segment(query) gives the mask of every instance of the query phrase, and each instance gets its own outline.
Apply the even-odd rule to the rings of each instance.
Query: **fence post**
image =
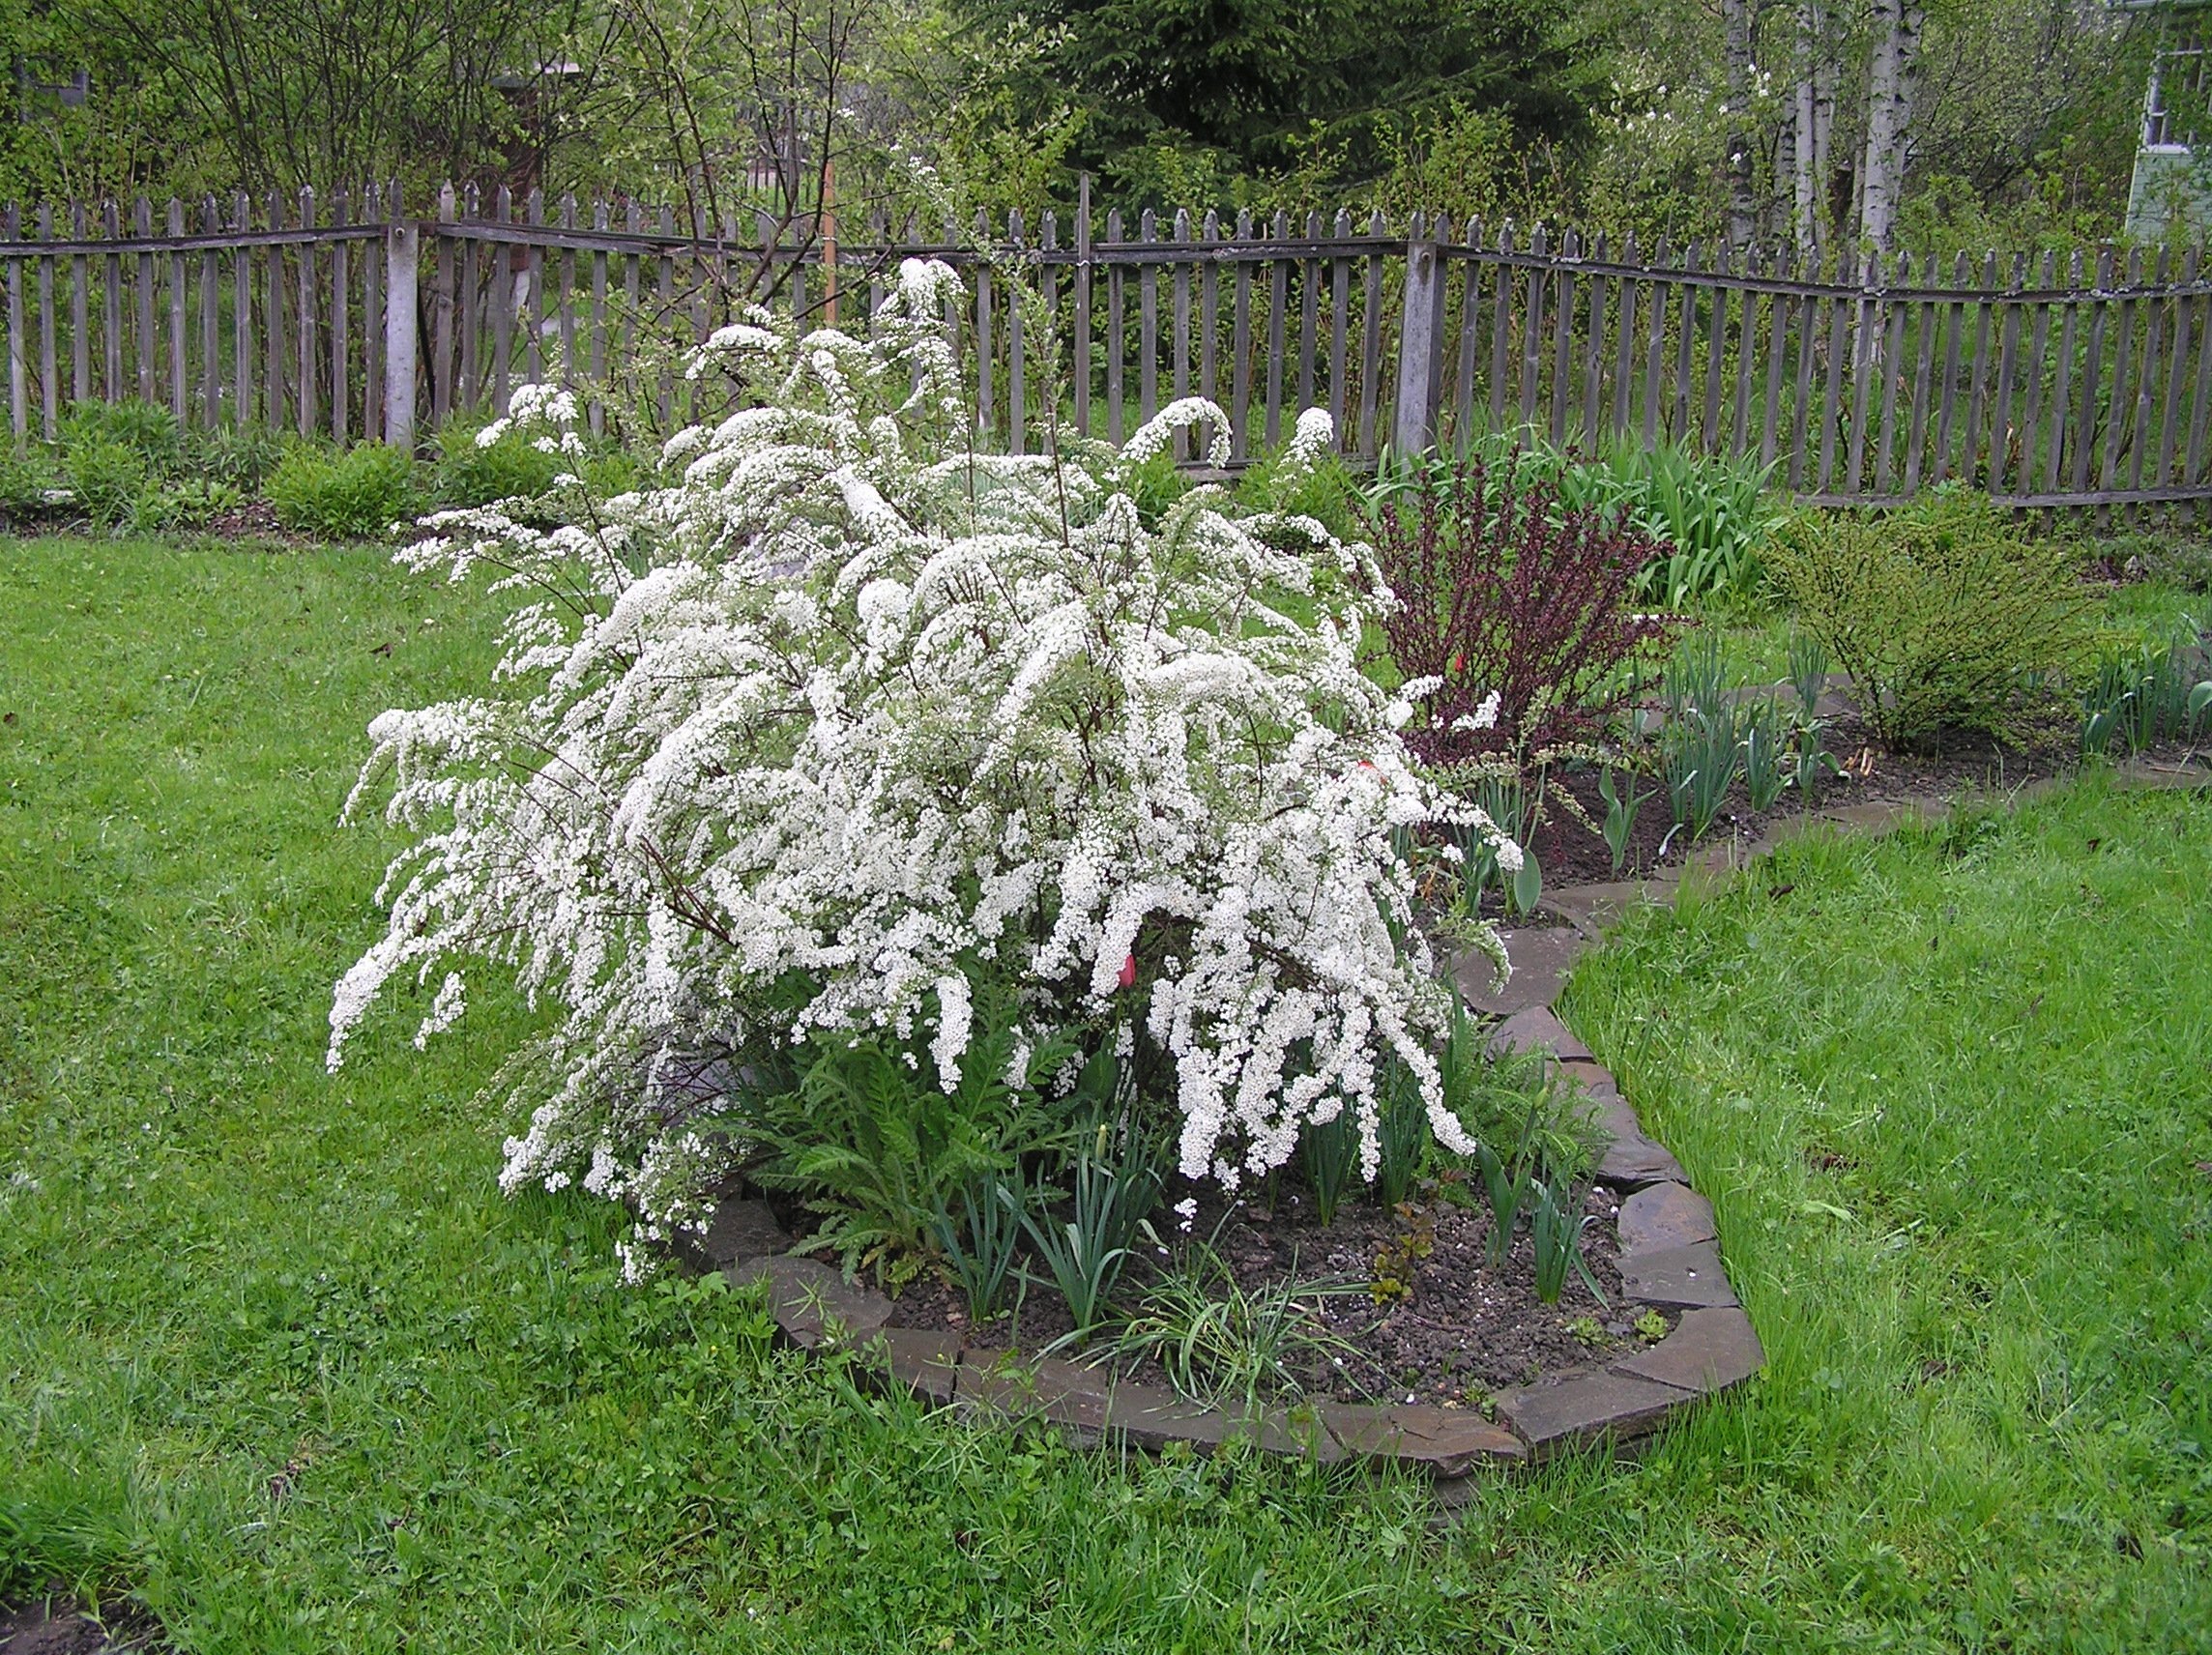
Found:
[[[1419,453],[1431,448],[1436,440],[1444,289],[1443,265],[1435,241],[1410,241],[1408,245],[1392,447],[1402,454]]]
[[[393,221],[387,236],[384,439],[393,446],[413,452],[417,389],[418,276],[419,231],[411,221]]]

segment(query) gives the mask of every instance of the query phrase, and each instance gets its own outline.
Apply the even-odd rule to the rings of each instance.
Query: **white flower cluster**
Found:
[[[1412,709],[1362,675],[1355,655],[1382,585],[1364,546],[1285,551],[1207,487],[1147,523],[1123,486],[1135,457],[1160,451],[1176,426],[1229,423],[1211,404],[1177,402],[1119,452],[1070,442],[1057,459],[979,457],[941,319],[958,278],[942,264],[909,261],[866,341],[827,330],[798,339],[742,325],[711,340],[715,369],[756,388],[758,404],[669,442],[662,486],[595,502],[569,526],[536,530],[492,510],[442,513],[404,557],[417,567],[500,566],[519,599],[497,676],[524,690],[379,716],[361,788],[390,785],[389,817],[417,835],[387,876],[390,927],[336,989],[330,1063],[388,980],[475,956],[511,964],[525,992],[562,1005],[561,1028],[534,1051],[533,1124],[508,1147],[508,1184],[578,1182],[642,1205],[649,1234],[684,1220],[686,1186],[711,1173],[712,1111],[667,1077],[701,1050],[735,1053],[822,1031],[912,1032],[934,1018],[937,1076],[951,1089],[973,1033],[977,972],[1013,982],[1029,1038],[1080,1029],[1097,1038],[1125,1013],[1132,959],[1150,987],[1139,1016],[1174,1063],[1183,1173],[1234,1183],[1285,1162],[1303,1124],[1353,1110],[1373,1168],[1379,1070],[1392,1054],[1418,1075],[1439,1136],[1470,1147],[1444,1105],[1432,1048],[1445,1002],[1413,919],[1405,828],[1488,821],[1416,773],[1396,731]],[[517,395],[515,421],[573,423],[573,399]],[[464,1014],[457,974],[437,992],[425,1033]],[[1324,450],[1324,416],[1299,420],[1300,449]]]

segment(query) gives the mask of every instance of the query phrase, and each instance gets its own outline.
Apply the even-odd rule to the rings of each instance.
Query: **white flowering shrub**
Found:
[[[1361,632],[1388,601],[1367,552],[1308,522],[1283,536],[1203,486],[1147,523],[1121,485],[1130,469],[1221,410],[1179,401],[1115,451],[1079,444],[1056,459],[974,454],[971,419],[940,321],[957,277],[940,263],[908,262],[867,342],[827,330],[794,339],[756,320],[715,334],[693,372],[735,377],[754,405],[667,443],[658,486],[597,500],[570,478],[564,526],[533,529],[497,508],[441,513],[403,560],[458,578],[488,565],[516,598],[494,685],[478,697],[380,715],[356,798],[389,789],[388,816],[415,833],[382,888],[390,926],[336,988],[330,1062],[393,975],[441,980],[419,1039],[461,1015],[468,961],[500,961],[563,1017],[511,1071],[531,1125],[507,1145],[506,1184],[581,1182],[636,1205],[648,1237],[697,1218],[694,1192],[716,1170],[724,1091],[700,1066],[809,1037],[888,1031],[952,1090],[972,1051],[981,976],[1012,985],[1022,1021],[1015,1062],[1049,1036],[1099,1040],[1138,1021],[1168,1062],[1180,1171],[1232,1183],[1288,1160],[1303,1124],[1352,1111],[1373,1170],[1379,1072],[1391,1053],[1418,1077],[1435,1133],[1452,1147],[1471,1147],[1442,1100],[1433,1045],[1450,1006],[1413,920],[1412,828],[1481,820],[1416,773],[1398,734],[1412,708],[1360,672]],[[577,451],[573,398],[536,389],[516,395],[512,420],[551,453]],[[1325,447],[1325,415],[1305,416],[1297,452]]]

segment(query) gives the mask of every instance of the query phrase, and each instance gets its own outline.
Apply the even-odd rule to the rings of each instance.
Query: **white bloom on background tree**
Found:
[[[335,992],[330,1062],[393,974],[431,979],[469,957],[498,962],[564,1015],[508,1072],[532,1123],[508,1145],[507,1184],[576,1182],[637,1207],[644,1240],[699,1218],[696,1191],[718,1169],[713,1063],[818,1032],[921,1031],[947,1091],[972,1036],[978,971],[1012,981],[1028,1037],[1106,1032],[1132,1011],[1172,1061],[1182,1172],[1236,1182],[1287,1161],[1303,1123],[1353,1110],[1371,1165],[1381,1068],[1393,1058],[1416,1074],[1439,1138],[1466,1149],[1430,1054],[1449,1004],[1412,916],[1412,830],[1431,822],[1496,829],[1416,771],[1396,729],[1408,711],[1359,670],[1362,630],[1388,600],[1367,549],[1234,511],[1220,489],[1199,486],[1149,521],[1126,488],[1135,464],[1193,427],[1228,430],[1218,406],[1178,401],[1116,451],[1067,441],[1057,457],[980,456],[941,320],[959,279],[942,264],[908,261],[866,343],[829,330],[796,339],[752,324],[723,330],[701,353],[711,380],[737,375],[752,404],[668,443],[661,484],[607,500],[569,490],[561,527],[535,527],[496,509],[440,513],[404,560],[455,577],[489,563],[516,595],[494,694],[380,715],[355,801],[389,787],[388,817],[416,834],[386,878],[389,926]],[[532,393],[512,416],[565,437],[578,417],[574,398]],[[457,975],[438,992],[425,1033],[465,1013]],[[1302,450],[1327,447],[1312,413],[1298,421]]]

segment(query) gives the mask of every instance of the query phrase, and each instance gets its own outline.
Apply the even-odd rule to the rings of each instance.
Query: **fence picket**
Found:
[[[1603,275],[1593,275],[1589,280],[1584,354],[1581,435],[1584,442],[1593,448],[1597,445],[1604,421],[1604,376],[1610,288],[1612,284]],[[1601,230],[1591,247],[1592,261],[1601,266],[1609,262],[1607,238]]]
[[[1964,432],[1959,476],[1970,485],[1975,476],[1986,419],[1990,363],[1990,339],[1994,301],[1990,297],[1996,289],[1996,253],[1993,250],[1986,251],[1978,293],[1974,303],[1974,344],[1968,367],[1967,415]]]
[[[2015,254],[2007,300],[2000,302],[2003,318],[1998,330],[2000,342],[1994,397],[1988,422],[1988,457],[1989,486],[1993,492],[1999,490],[2011,463],[2012,421],[2022,307],[2017,296],[2025,283],[2026,254]]]
[[[1555,282],[1554,309],[1555,315],[1551,406],[1551,433],[1554,444],[1564,443],[1566,414],[1572,388],[1573,344],[1576,310],[1574,267],[1581,255],[1579,236],[1570,228],[1562,239],[1561,255],[1565,262]]]
[[[11,428],[15,450],[22,450],[28,435],[28,405],[29,380],[21,259],[10,258],[6,261],[7,315]],[[12,203],[0,215],[0,236],[11,242],[21,240],[19,209]]]
[[[2078,249],[2069,259],[2068,289],[2062,312],[2059,342],[2053,367],[2049,410],[2051,428],[2046,454],[2045,492],[2056,492],[2065,463],[2076,356],[2075,350],[2081,300],[2082,259]]]
[[[1072,404],[1079,430],[1103,392],[1111,439],[1192,393],[1227,406],[1233,464],[1283,442],[1287,412],[1325,406],[1345,452],[1374,457],[1385,442],[1428,440],[1445,404],[1458,436],[1518,423],[1563,446],[1633,431],[1715,455],[1756,457],[1793,492],[1818,500],[1889,500],[1963,477],[2020,506],[2132,512],[2212,489],[2204,445],[2212,418],[2212,306],[2199,251],[2106,249],[2067,260],[2016,258],[2001,286],[1996,255],[1861,261],[1662,243],[1650,253],[1538,224],[1530,234],[1416,212],[1408,222],[1276,213],[1266,225],[1179,211],[1171,229],[1148,212],[1128,238],[1118,211],[1093,246],[1084,184],[1072,249],[1050,214],[975,227],[1036,276],[1013,284],[1005,262],[967,254],[968,231],[946,230],[969,291],[944,320],[973,381],[979,431],[1020,454]],[[659,372],[661,417],[699,418],[716,387],[677,382],[666,349],[704,337],[719,308],[748,291],[805,320],[813,247],[822,245],[824,311],[833,283],[830,218],[762,219],[757,245],[693,212],[680,236],[672,213],[626,202],[621,232],[606,202],[527,199],[441,190],[429,223],[404,221],[395,187],[369,186],[264,203],[171,202],[158,230],[149,199],[93,210],[74,202],[26,208],[9,225],[10,384],[24,434],[56,432],[70,397],[141,395],[203,425],[248,419],[344,440],[379,433],[388,351],[400,348],[383,290],[387,259],[354,246],[429,234],[422,391],[435,421],[481,404],[504,411],[520,374],[592,384],[591,425],[605,429],[607,377],[641,356]],[[871,321],[901,243],[944,247],[876,215],[864,261]],[[1404,307],[1391,299],[1413,248],[1448,261]],[[1175,438],[1179,458],[1198,459],[1214,433],[1198,428]],[[1095,313],[1098,269],[1107,276],[1104,328]]]
[[[1124,267],[1117,261],[1107,265],[1107,309],[1105,377],[1109,442],[1119,448],[1124,437],[1124,380],[1125,320]],[[1106,218],[1106,237],[1109,247],[1117,247],[1122,243],[1122,221],[1119,209],[1110,209]],[[1238,426],[1242,428],[1242,412],[1239,408]]]
[[[1616,437],[1626,434],[1631,421],[1639,302],[1642,285],[1634,275],[1622,278],[1617,325],[1612,426]],[[1631,230],[1623,247],[1622,262],[1633,271],[1639,265],[1636,236]]]
[[[1300,304],[1296,410],[1300,412],[1315,405],[1316,373],[1320,355],[1318,338],[1319,317],[1320,260],[1310,255],[1299,261],[1298,270]],[[1310,244],[1321,240],[1321,222],[1319,212],[1309,210],[1305,223],[1305,237]]]
[[[1178,211],[1173,232],[1177,250],[1181,255],[1174,265],[1172,369],[1175,399],[1179,400],[1190,395],[1191,374],[1191,267],[1188,257],[1191,230],[1188,211]],[[1179,451],[1185,459],[1195,456],[1192,445],[1194,433],[1182,433],[1178,436]]]
[[[1074,330],[1072,367],[1073,392],[1072,416],[1077,436],[1088,437],[1091,432],[1092,262],[1092,216],[1090,173],[1079,177],[1076,229],[1076,265],[1072,275]]]
[[[2105,428],[2101,463],[2098,470],[2100,491],[2110,492],[2114,486],[2122,446],[2128,435],[2136,305],[2130,294],[2141,277],[2141,249],[2130,249],[2122,279],[2126,283],[2116,306],[2116,335],[2113,341],[2113,371],[2110,398],[2100,398],[2105,412]],[[2101,520],[2109,520],[2109,513],[2100,513]]]
[[[1362,289],[1363,328],[1360,383],[1360,455],[1374,459],[1382,452],[1379,423],[1382,349],[1382,311],[1384,304],[1384,285],[1382,254],[1379,250],[1368,253]],[[1368,235],[1379,242],[1387,232],[1387,219],[1379,208],[1370,214]]]
[[[1533,427],[1538,410],[1538,394],[1542,361],[1545,306],[1547,300],[1547,273],[1541,262],[1528,265],[1523,288],[1524,304],[1520,334],[1520,377],[1517,400],[1518,421],[1522,427]],[[1547,227],[1540,222],[1534,228],[1529,248],[1532,259],[1543,260],[1547,255]]]
[[[1020,291],[1010,286],[1006,298],[1006,324],[1008,358],[1008,424],[1010,452],[1018,456],[1025,451],[1026,395],[1026,370]],[[1008,242],[1018,249],[1022,244],[1022,223],[1019,210],[1009,212]]]
[[[295,400],[296,422],[300,436],[312,436],[320,422],[317,359],[317,263],[315,244],[305,240],[298,247],[295,270],[297,289],[296,327],[298,353],[298,377]],[[316,202],[312,188],[303,188],[299,196],[299,226],[304,230],[313,228],[316,220]]]
[[[2146,297],[2139,306],[2143,318],[2144,343],[2138,370],[2132,438],[2128,447],[2128,489],[2140,490],[2147,450],[2150,447],[2162,353],[2165,347],[2163,303],[2155,297]],[[2153,288],[2162,290],[2168,282],[2168,249],[2163,246],[2157,249]]]
[[[1787,351],[1790,301],[1787,292],[1779,290],[1770,295],[1768,351],[1764,390],[1764,403],[1761,422],[1760,462],[1762,475],[1770,475],[1775,464],[1777,450],[1777,433],[1783,384],[1782,376]],[[1785,250],[1779,270],[1780,279],[1786,283],[1794,278],[1796,267],[1794,250]],[[1863,393],[1864,378],[1862,374],[1862,410],[1860,421],[1863,425]]]
[[[222,420],[219,322],[219,258],[212,244],[203,249],[199,262],[201,356],[203,418],[206,426],[213,430]],[[201,219],[203,233],[211,239],[219,232],[219,215],[215,199],[210,195],[203,200]]]
[[[1707,348],[1703,389],[1703,400],[1699,448],[1707,454],[1719,451],[1718,429],[1720,421],[1730,288],[1726,280],[1732,273],[1731,251],[1724,243],[1720,249],[1715,269],[1722,279],[1709,289],[1709,310],[1707,320]]]
[[[1278,249],[1269,260],[1269,298],[1264,430],[1266,449],[1271,451],[1280,444],[1289,261]],[[1278,246],[1289,239],[1289,223],[1287,212],[1278,209],[1271,223],[1271,241]]]
[[[49,253],[39,256],[37,280],[40,351],[39,380],[41,392],[43,435],[47,442],[55,440],[58,429],[58,392],[53,256]],[[41,205],[35,222],[40,242],[52,240],[51,207]]]
[[[284,318],[284,254],[281,243],[272,242],[268,247],[264,275],[265,358],[266,390],[263,420],[273,434],[284,423],[286,401],[286,362]],[[284,218],[280,195],[272,192],[265,201],[268,229],[273,232],[282,230]]]
[[[2174,481],[2172,466],[2182,404],[2184,375],[2190,341],[2192,300],[2182,297],[2172,300],[2173,318],[2168,386],[2162,421],[2158,462],[2154,485],[2165,488]],[[2198,276],[2199,250],[2192,247],[2184,253],[2180,280],[2184,287],[2194,286]]]
[[[72,256],[72,282],[71,286],[73,395],[75,400],[89,400],[92,394],[89,315],[89,259],[86,253],[79,251]],[[89,239],[87,209],[83,203],[73,200],[71,204],[71,230],[73,239],[81,244]]]
[[[342,444],[347,440],[350,351],[350,243],[336,238],[331,245],[329,348],[331,430],[335,440]],[[331,217],[334,226],[343,227],[349,219],[351,202],[342,189],[333,196]]]

